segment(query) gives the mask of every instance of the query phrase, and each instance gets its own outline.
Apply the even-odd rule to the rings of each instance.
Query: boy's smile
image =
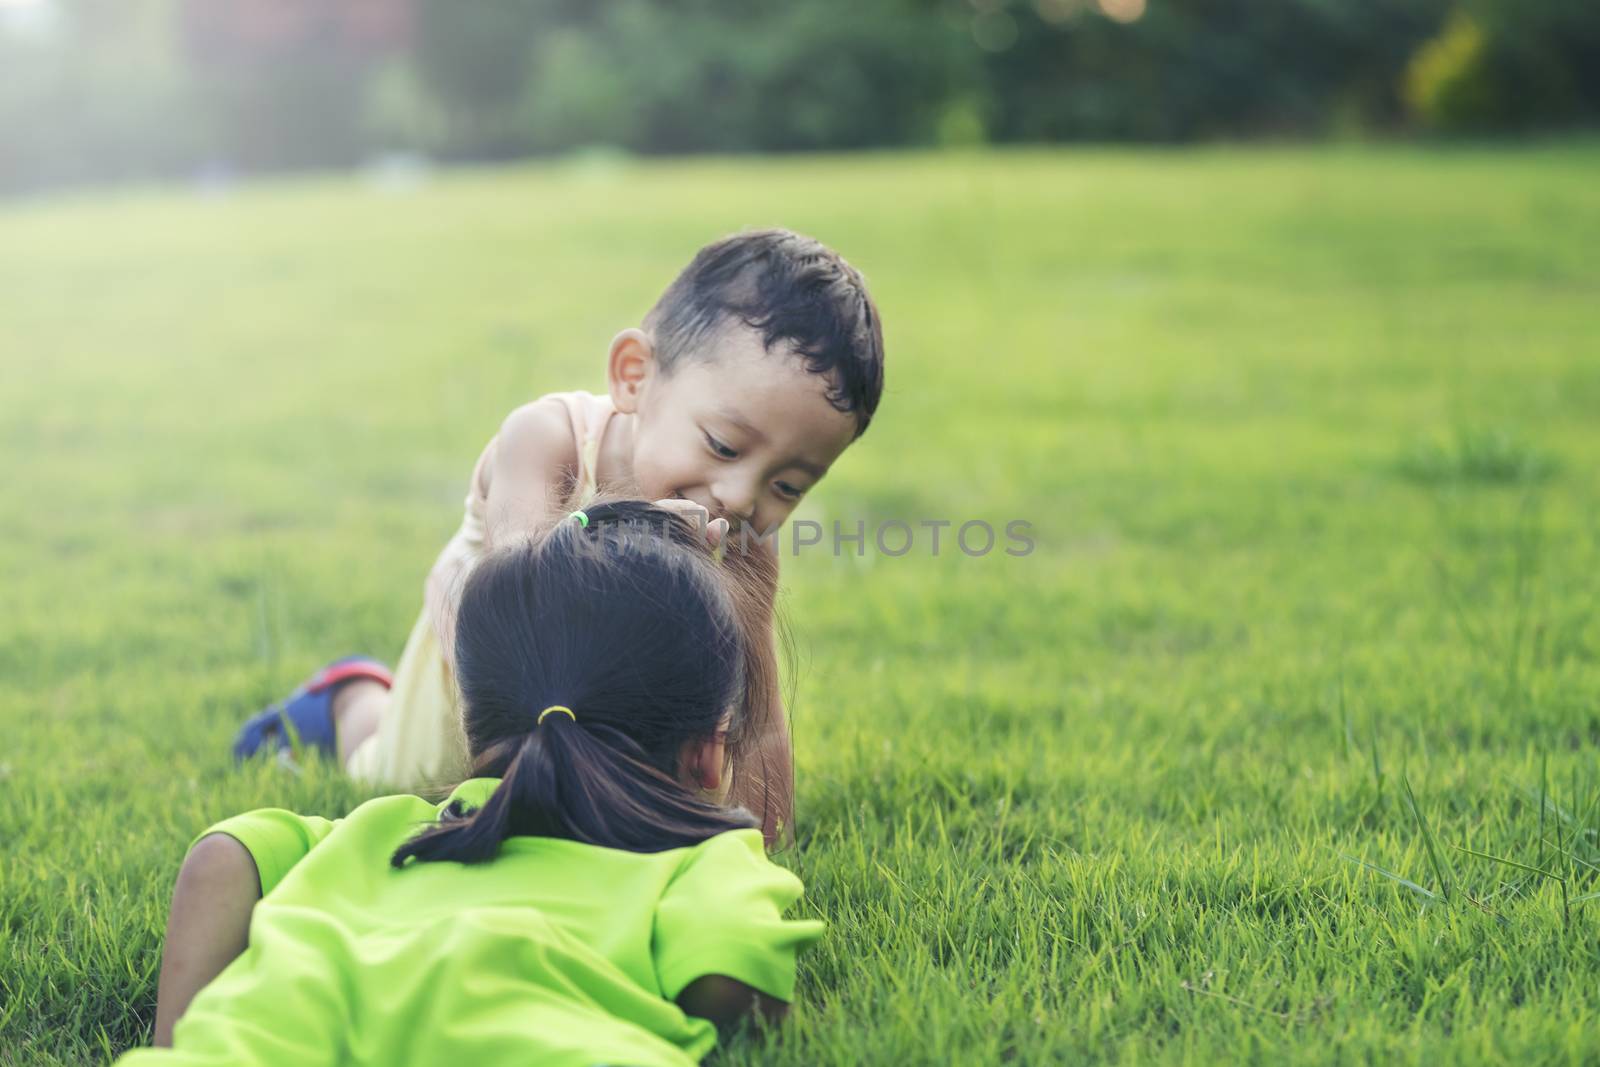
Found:
[[[647,333],[626,330],[613,342],[610,364],[611,394],[619,412],[635,416],[628,423],[634,480],[645,499],[681,497],[705,507],[711,515],[765,534],[780,525],[859,433],[855,415],[839,411],[827,397],[831,380],[808,370],[801,358],[789,351],[767,352],[757,331],[729,326],[715,333],[707,354],[683,362],[666,374],[655,359]]]

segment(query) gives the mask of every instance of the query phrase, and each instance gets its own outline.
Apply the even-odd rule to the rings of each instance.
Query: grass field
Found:
[[[816,521],[1029,520],[1038,548],[1025,558],[918,549],[902,559],[811,551],[785,563],[802,821],[792,864],[831,933],[803,965],[800,1014],[781,1037],[733,1045],[724,1064],[1369,1062],[1595,1062],[1600,1056],[1600,881],[1600,357],[1600,145],[1503,151],[1386,149],[1079,152],[630,165],[595,162],[446,176],[406,195],[348,180],[281,183],[210,199],[177,191],[0,207],[0,737],[0,1064],[92,1063],[148,1038],[167,897],[187,840],[212,819],[266,803],[336,815],[361,795],[327,772],[232,771],[226,745],[239,720],[337,652],[399,653],[433,555],[454,527],[473,458],[509,408],[550,388],[600,387],[605,343],[637,318],[699,243],[742,225],[784,223],[832,242],[868,274],[887,320],[891,383],[878,419],[801,512]]]

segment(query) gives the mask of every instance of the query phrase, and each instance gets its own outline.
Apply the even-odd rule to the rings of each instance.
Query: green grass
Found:
[[[794,710],[802,820],[792,863],[831,933],[803,965],[800,1014],[780,1039],[735,1045],[726,1064],[1593,1061],[1600,1057],[1600,774],[1600,418],[1599,148],[1577,144],[1513,151],[1384,149],[1085,152],[548,167],[450,175],[412,195],[381,195],[352,180],[270,185],[216,201],[156,192],[0,209],[0,579],[0,1064],[91,1062],[148,1038],[167,897],[186,842],[211,819],[264,803],[335,814],[360,798],[330,775],[230,770],[225,747],[237,721],[336,652],[398,653],[433,555],[454,527],[473,457],[510,407],[547,389],[600,386],[604,350],[703,240],[742,225],[780,223],[821,235],[868,272],[888,325],[890,386],[877,422],[805,506],[812,519],[1030,519],[1039,547],[1029,556],[804,557],[786,562],[787,607],[800,655]]]

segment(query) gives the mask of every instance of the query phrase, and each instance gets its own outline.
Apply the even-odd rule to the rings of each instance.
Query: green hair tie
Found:
[[[575,510],[569,514],[569,518],[577,520],[582,527],[587,528],[589,524],[589,518],[583,510]]]

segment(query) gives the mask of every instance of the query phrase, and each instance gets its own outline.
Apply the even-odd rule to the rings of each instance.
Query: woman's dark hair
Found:
[[[759,332],[767,351],[784,342],[803,360],[808,371],[823,376],[831,385],[826,395],[838,411],[856,416],[858,437],[868,426],[880,400],[884,378],[884,344],[880,317],[861,274],[834,251],[815,239],[786,230],[774,229],[738,233],[705,246],[671,284],[644,320],[654,335],[658,360],[667,373],[701,349],[707,338],[731,321]]]
[[[588,507],[587,527],[566,519],[541,539],[495,552],[476,566],[463,589],[456,626],[455,662],[468,744],[478,773],[503,779],[487,802],[474,812],[452,809],[440,823],[404,843],[391,858],[397,868],[408,859],[480,862],[493,858],[505,838],[522,835],[548,836],[647,853],[697,843],[724,831],[758,826],[751,814],[702,800],[677,780],[677,762],[684,743],[711,738],[742,700],[747,651],[735,598],[712,559],[701,531],[669,511],[627,500]],[[554,705],[571,708],[572,717],[556,711],[537,723],[542,710]]]

